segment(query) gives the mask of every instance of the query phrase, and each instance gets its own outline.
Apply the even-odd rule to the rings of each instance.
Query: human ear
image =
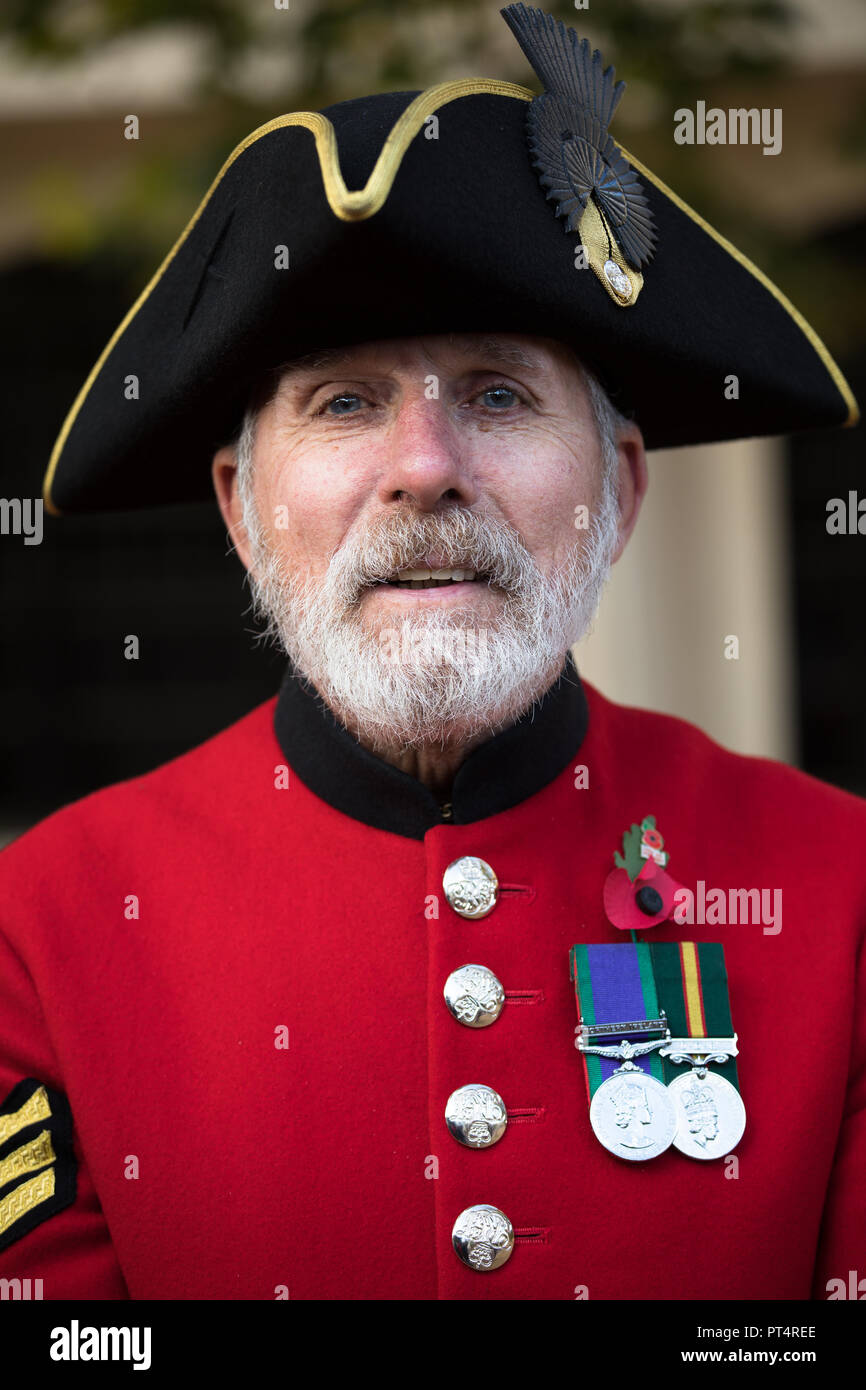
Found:
[[[247,533],[243,521],[243,511],[238,488],[236,447],[230,444],[222,447],[215,453],[212,463],[212,480],[219,507],[231,542],[245,568],[249,571],[251,562]]]
[[[618,538],[611,562],[616,562],[623,553],[637,521],[639,512],[648,487],[648,470],[642,434],[636,424],[630,424],[619,432],[617,442],[618,461],[617,470],[617,487],[619,507]]]

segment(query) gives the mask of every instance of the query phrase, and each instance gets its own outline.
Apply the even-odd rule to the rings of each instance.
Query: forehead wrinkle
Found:
[[[544,363],[537,355],[525,349],[517,343],[495,335],[462,334],[458,335],[451,334],[446,338],[450,349],[494,359],[501,364],[513,366],[537,373],[544,370]],[[380,345],[369,343],[337,348],[326,348],[289,359],[273,370],[277,378],[307,371],[335,367],[346,364],[354,352]],[[424,347],[424,356],[431,360],[432,355],[429,347]]]
[[[543,364],[539,357],[514,342],[492,335],[475,338],[473,350],[482,356],[491,358],[501,363],[537,373],[543,370]]]
[[[278,376],[337,365],[347,360],[351,349],[347,348],[330,348],[312,352],[288,360],[274,370]]]

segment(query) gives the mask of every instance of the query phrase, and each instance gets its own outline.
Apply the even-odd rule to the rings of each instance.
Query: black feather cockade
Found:
[[[554,17],[518,2],[500,11],[546,90],[531,102],[527,119],[529,147],[547,197],[556,203],[556,215],[566,217],[566,232],[575,230],[591,198],[629,263],[638,270],[652,258],[656,236],[652,214],[636,173],[623,158],[607,129],[626,84],[616,83],[613,65],[604,70],[601,54]]]

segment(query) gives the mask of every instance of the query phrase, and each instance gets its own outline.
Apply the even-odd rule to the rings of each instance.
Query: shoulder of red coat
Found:
[[[273,712],[277,696],[273,696],[226,728],[209,737],[200,744],[144,774],[104,787],[59,809],[16,838],[0,854],[0,873],[23,859],[41,863],[47,847],[65,839],[85,841],[102,836],[107,829],[116,834],[136,825],[139,817],[150,819],[168,809],[176,820],[188,804],[210,805],[215,814],[225,803],[224,796],[230,782],[232,802],[243,801],[245,784],[251,788],[259,780],[256,769],[266,769],[272,777],[274,764],[283,758],[273,730]]]
[[[866,800],[778,760],[728,750],[696,725],[680,717],[614,702],[583,679],[589,708],[587,749],[618,766],[627,761],[638,777],[644,771],[648,781],[657,782],[661,773],[668,782],[676,782],[698,809],[711,802],[737,805],[737,815],[744,820],[759,820],[772,813],[788,823],[804,822],[836,834],[840,828],[866,833]]]

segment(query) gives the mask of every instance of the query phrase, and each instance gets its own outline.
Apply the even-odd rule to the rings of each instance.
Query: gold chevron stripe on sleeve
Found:
[[[0,1115],[0,1146],[25,1127],[50,1118],[51,1110],[45,1087],[41,1085],[22,1105],[18,1110],[10,1114]]]
[[[0,1190],[10,1182],[28,1172],[34,1172],[56,1161],[56,1157],[49,1130],[43,1130],[38,1136],[0,1160]]]
[[[50,1199],[55,1193],[55,1167],[51,1166],[19,1186],[0,1201],[0,1238],[15,1223],[35,1207]]]
[[[345,221],[363,220],[375,214],[385,202],[408,146],[430,115],[447,103],[465,96],[483,94],[504,95],[530,102],[534,93],[519,85],[495,79],[463,79],[438,84],[420,93],[398,118],[385,141],[367,183],[361,190],[348,190],[341,174],[335,128],[328,118],[317,112],[296,112],[280,116],[260,126],[241,141],[227,158],[194,214],[152,278],[119,325],[92,369],[65,420],[53,449],[43,483],[43,500],[48,513],[58,516],[63,514],[51,501],[51,487],[62,450],[93,383],[114,346],[153,290],[197,223],[216,189],[231,166],[244,151],[263,137],[280,128],[295,126],[305,127],[312,133],[320,165],[326,199],[335,215]]]

